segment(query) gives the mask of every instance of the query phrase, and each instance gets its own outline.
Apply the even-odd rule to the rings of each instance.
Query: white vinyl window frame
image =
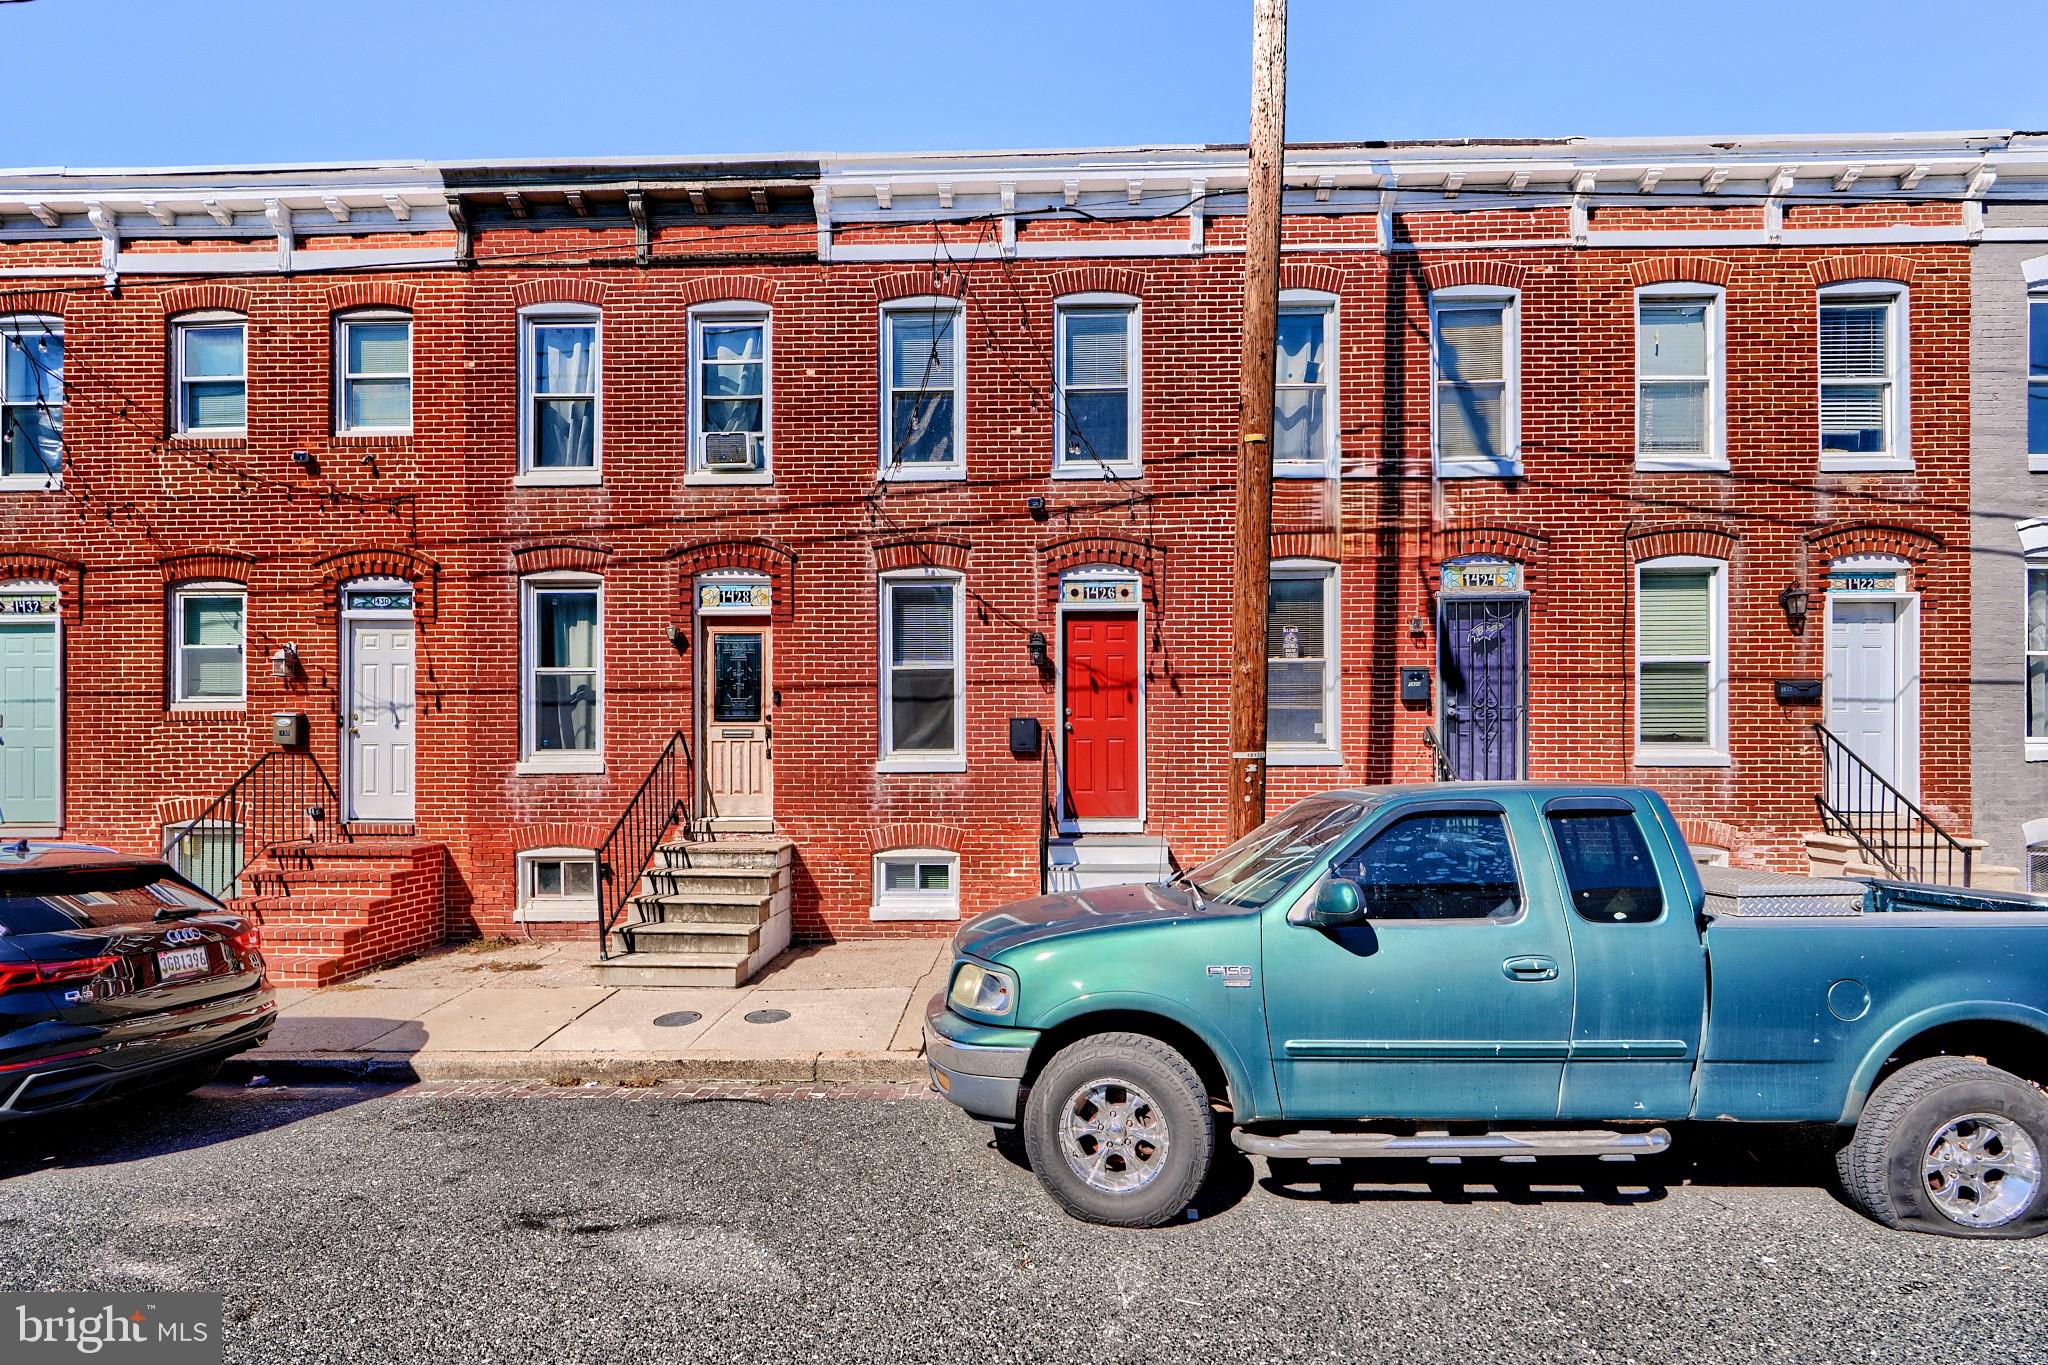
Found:
[[[1632,631],[1632,744],[1634,765],[1644,767],[1724,767],[1732,765],[1728,732],[1729,632],[1728,621],[1728,561],[1702,556],[1666,556],[1642,561],[1635,566],[1635,619]],[[1645,654],[1642,642],[1642,586],[1644,578],[1659,571],[1709,572],[1709,652],[1706,656]],[[1643,707],[1642,680],[1646,665],[1660,663],[1706,663],[1708,684],[1708,741],[1702,744],[1645,743],[1641,738]]]
[[[959,879],[960,857],[955,851],[923,848],[879,850],[871,859],[871,920],[880,922],[903,921],[953,921],[961,918],[961,899]],[[890,867],[911,867],[912,888],[890,888],[887,884]],[[922,889],[930,869],[944,869],[945,889]]]
[[[1052,477],[1064,479],[1138,478],[1143,474],[1142,441],[1142,308],[1139,300],[1128,295],[1109,293],[1063,295],[1054,301],[1053,413],[1054,443]],[[1125,459],[1103,460],[1083,451],[1073,457],[1067,454],[1068,415],[1065,380],[1069,323],[1074,316],[1120,312],[1126,315],[1126,358],[1127,430]],[[1076,392],[1114,391],[1106,389],[1081,389]]]
[[[1458,285],[1432,291],[1429,300],[1429,333],[1431,448],[1434,471],[1437,478],[1483,478],[1520,477],[1522,469],[1520,290],[1488,285]],[[1440,320],[1445,313],[1499,307],[1502,313],[1502,429],[1505,448],[1495,459],[1444,459],[1440,452],[1440,407],[1443,388],[1448,381],[1439,373]]]
[[[333,344],[335,370],[333,428],[336,434],[345,436],[410,435],[413,429],[414,376],[415,364],[413,315],[407,310],[388,308],[364,308],[337,314],[334,319]],[[406,328],[406,366],[403,372],[353,371],[349,364],[349,336],[352,328],[363,325],[389,326],[401,324]],[[388,381],[403,379],[407,387],[407,419],[403,424],[381,425],[353,425],[349,418],[351,392],[358,380]]]
[[[605,771],[607,689],[606,682],[606,607],[603,578],[591,573],[552,572],[525,576],[520,582],[520,717],[521,757],[516,771],[521,774],[571,773],[601,773]],[[594,672],[595,698],[592,747],[586,749],[566,750],[541,749],[538,734],[539,625],[538,608],[540,595],[553,592],[590,592],[596,599],[596,633],[593,669],[558,669],[549,672]]]
[[[520,922],[593,922],[597,916],[596,891],[596,856],[593,850],[566,846],[536,848],[520,851],[516,858],[516,920]],[[569,890],[570,868],[574,864],[585,865],[589,871],[589,890],[573,892]],[[560,880],[559,889],[551,892],[540,889],[544,864],[557,866]]]
[[[879,470],[883,479],[908,482],[965,480],[967,471],[966,314],[961,301],[945,295],[891,300],[880,309]],[[899,442],[905,438],[895,428],[895,400],[898,395],[944,392],[925,383],[906,384],[892,372],[895,325],[906,316],[929,316],[940,313],[951,314],[953,428],[952,439],[953,458],[946,462],[898,462],[895,458]]]
[[[552,302],[525,306],[518,313],[518,472],[512,482],[518,487],[601,485],[604,459],[603,419],[604,351],[602,310],[590,305]],[[541,398],[587,398],[592,404],[592,464],[587,467],[536,467],[539,439],[537,411]],[[535,332],[549,326],[586,326],[592,329],[591,386],[587,393],[559,391],[543,395],[537,392]]]
[[[172,431],[174,435],[207,438],[243,438],[248,433],[249,373],[249,349],[250,331],[246,314],[217,310],[183,314],[171,320],[172,384]],[[187,356],[189,339],[196,331],[230,328],[240,331],[242,369],[235,375],[193,375],[188,373]],[[190,391],[194,386],[240,384],[243,406],[243,423],[238,426],[195,426],[190,421]]]
[[[198,580],[178,583],[169,594],[168,635],[169,694],[173,710],[238,710],[246,707],[248,695],[249,594],[245,585],[231,581]],[[237,604],[241,637],[232,645],[205,645],[186,640],[186,611],[188,603],[210,598],[233,599]],[[188,657],[201,653],[234,655],[237,665],[237,689],[232,693],[196,696],[188,691],[186,668]]]
[[[1905,285],[1887,281],[1857,281],[1826,286],[1817,291],[1815,320],[1817,404],[1815,433],[1817,450],[1822,437],[1820,409],[1824,407],[1827,389],[1838,386],[1857,388],[1880,383],[1885,389],[1883,415],[1886,431],[1885,449],[1877,452],[1831,452],[1819,450],[1820,472],[1869,472],[1910,471],[1913,467],[1911,451],[1911,417],[1910,292]],[[1820,313],[1830,306],[1882,303],[1886,308],[1886,363],[1884,375],[1867,378],[1819,378]]]
[[[1275,416],[1277,428],[1279,394],[1284,390],[1320,391],[1323,396],[1323,416],[1317,456],[1310,460],[1280,459],[1276,447],[1273,465],[1275,478],[1320,478],[1329,476],[1336,469],[1340,423],[1339,313],[1337,296],[1318,290],[1282,290],[1279,297],[1279,315],[1319,315],[1323,325],[1323,365],[1320,383],[1287,384],[1275,382]]]
[[[2048,280],[2032,283],[2024,300],[2026,315],[2022,343],[2025,350],[2021,420],[2024,441],[2027,445],[2029,471],[2048,474],[2048,422],[2037,432],[2032,424],[2036,406],[2048,407],[2048,368],[2033,365],[2035,355],[2048,356]],[[2048,256],[2035,263],[2048,272]]]
[[[2048,723],[2043,724],[2040,735],[2034,734],[2028,710],[2028,672],[2034,660],[2041,659],[2048,667],[2048,651],[2031,648],[2031,593],[2037,575],[2048,579],[2048,517],[2022,521],[2016,528],[2021,550],[2021,594],[2018,626],[2021,644],[2020,678],[2022,691],[2019,710],[2019,726],[2023,739],[2025,761],[2030,762],[2048,762]]]
[[[886,773],[921,773],[962,772],[966,771],[965,730],[967,700],[965,696],[965,576],[955,571],[932,568],[913,568],[889,571],[878,577],[879,614],[878,665],[879,756],[876,771]],[[893,730],[892,678],[898,667],[893,657],[895,590],[899,585],[942,583],[952,585],[952,672],[954,707],[952,744],[948,750],[896,750]],[[906,665],[902,667],[937,669],[933,666]]]
[[[1634,328],[1632,333],[1636,346],[1636,368],[1634,445],[1638,472],[1726,472],[1729,468],[1726,439],[1725,288],[1689,282],[1669,282],[1639,287],[1634,294]],[[1643,389],[1659,383],[1679,382],[1677,376],[1646,376],[1641,369],[1640,355],[1643,307],[1657,303],[1698,304],[1705,306],[1705,365],[1703,373],[1685,379],[1705,383],[1704,424],[1704,448],[1698,452],[1648,451],[1642,445]]]
[[[1307,767],[1342,766],[1343,760],[1341,737],[1341,636],[1340,567],[1333,562],[1309,559],[1285,559],[1272,562],[1268,579],[1320,580],[1323,590],[1322,610],[1324,639],[1322,700],[1325,742],[1320,744],[1282,744],[1268,741],[1267,765],[1278,767]]]
[[[0,434],[13,430],[15,413],[43,411],[55,420],[59,444],[57,467],[46,472],[0,473],[0,491],[53,489],[63,486],[62,426],[65,401],[61,350],[65,339],[62,318],[30,313],[0,314]],[[26,359],[21,367],[28,381],[19,393],[8,381],[7,351],[19,345],[24,356],[30,343],[41,343],[50,339],[57,341],[60,352],[54,372],[45,374],[37,362]]]
[[[687,467],[684,483],[690,486],[772,486],[774,450],[774,371],[775,349],[773,312],[767,305],[747,300],[721,300],[694,305],[688,313],[687,404]],[[703,379],[703,340],[705,327],[723,324],[753,325],[760,327],[762,340],[760,362],[762,415],[761,444],[757,465],[750,469],[724,469],[708,467],[704,462]]]

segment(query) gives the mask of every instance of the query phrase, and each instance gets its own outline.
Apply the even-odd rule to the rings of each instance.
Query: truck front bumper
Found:
[[[1012,1124],[1018,1121],[1023,1082],[1032,1050],[1028,1031],[994,1028],[972,1022],[949,1011],[943,991],[929,1000],[923,1034],[925,1054],[934,1090],[976,1118],[1000,1124]]]

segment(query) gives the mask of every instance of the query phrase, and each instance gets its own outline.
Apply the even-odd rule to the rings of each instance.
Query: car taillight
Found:
[[[260,926],[252,922],[228,935],[238,957],[247,964],[260,967],[262,963]]]
[[[40,989],[65,983],[87,980],[114,966],[122,960],[118,955],[101,955],[66,961],[0,965],[0,993],[31,989]]]

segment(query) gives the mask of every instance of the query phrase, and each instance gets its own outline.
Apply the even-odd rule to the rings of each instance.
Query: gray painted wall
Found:
[[[2040,241],[1982,243],[1973,251],[1972,392],[1972,748],[1974,833],[1989,842],[1984,856],[1995,865],[2024,865],[2023,823],[2048,817],[2048,762],[2025,761],[2023,697],[2024,568],[2015,524],[2048,515],[2048,473],[2028,473],[2025,402],[2027,291],[2021,263],[2048,254],[2048,207],[2005,205],[1991,208],[1987,220],[2001,226],[2040,226]]]

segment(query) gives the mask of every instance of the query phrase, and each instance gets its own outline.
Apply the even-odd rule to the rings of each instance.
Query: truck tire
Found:
[[[2028,1081],[1978,1060],[1943,1056],[1910,1063],[1885,1080],[1870,1096],[1849,1142],[1836,1155],[1843,1192],[1865,1214],[1888,1227],[1968,1238],[2025,1238],[2048,1231],[2048,1096]]]
[[[1157,1227],[1175,1219],[1191,1202],[1209,1172],[1214,1155],[1215,1125],[1206,1088],[1189,1062],[1174,1048],[1150,1036],[1109,1032],[1077,1041],[1057,1053],[1032,1084],[1023,1127],[1030,1165],[1049,1194],[1069,1215],[1088,1221],[1120,1227]]]

